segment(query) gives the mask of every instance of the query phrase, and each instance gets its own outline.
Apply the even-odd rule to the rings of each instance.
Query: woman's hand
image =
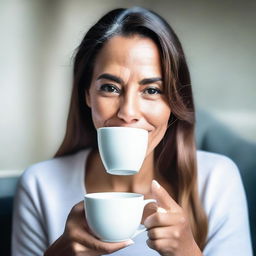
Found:
[[[148,229],[148,238],[147,243],[149,247],[157,251],[164,256],[201,256],[202,254],[195,241],[193,237],[189,222],[183,210],[171,197],[166,190],[162,187],[155,181],[152,182],[151,192],[153,196],[157,201],[158,206],[157,211],[145,219],[144,226]]]
[[[103,254],[109,254],[121,249],[133,243],[131,240],[123,242],[117,243],[106,243],[101,241],[90,233],[88,225],[86,221],[84,210],[84,205],[82,201],[73,207],[67,219],[65,229],[63,235],[50,246],[45,253],[44,256],[77,256],[75,255],[84,256],[97,256]]]

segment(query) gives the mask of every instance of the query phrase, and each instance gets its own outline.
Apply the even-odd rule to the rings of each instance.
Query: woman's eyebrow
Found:
[[[124,84],[124,82],[121,78],[111,74],[107,73],[104,73],[100,75],[97,79],[97,80],[104,79],[110,80],[120,84]],[[159,81],[162,82],[162,78],[160,77],[153,77],[151,78],[146,78],[140,81],[139,83],[140,85],[144,85],[154,83]]]
[[[140,85],[144,85],[154,83],[160,81],[162,82],[162,78],[160,77],[153,77],[151,78],[146,78],[140,81],[139,83]]]
[[[100,75],[97,79],[97,80],[104,79],[110,80],[120,84],[124,84],[124,82],[121,78],[114,75],[112,75],[108,73],[104,73]]]

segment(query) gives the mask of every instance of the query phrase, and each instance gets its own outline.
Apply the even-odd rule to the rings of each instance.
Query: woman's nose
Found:
[[[120,104],[119,109],[117,114],[118,118],[123,120],[124,122],[129,123],[133,123],[139,121],[140,117],[140,115],[139,100],[133,95],[127,95],[120,99]]]

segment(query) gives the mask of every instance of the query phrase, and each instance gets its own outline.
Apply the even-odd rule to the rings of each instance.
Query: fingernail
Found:
[[[126,241],[125,244],[126,246],[130,246],[130,245],[134,244],[134,241],[130,239]]]
[[[155,180],[152,181],[153,186],[155,186],[155,188],[159,189],[160,188],[160,184]]]
[[[143,224],[144,224],[145,227],[148,228],[148,218],[146,218]]]
[[[167,210],[163,209],[165,208],[159,207],[157,209],[158,214],[159,213],[167,213]]]

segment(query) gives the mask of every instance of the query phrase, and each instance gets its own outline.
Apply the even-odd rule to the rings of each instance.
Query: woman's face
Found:
[[[166,96],[164,94],[160,58],[157,46],[151,39],[138,36],[129,37],[115,36],[105,44],[99,53],[96,59],[91,84],[88,92],[86,96],[86,103],[91,109],[93,121],[96,129],[100,127],[119,126],[142,128],[149,132],[149,142],[147,155],[152,152],[163,137],[166,131],[171,110],[167,102]]]

